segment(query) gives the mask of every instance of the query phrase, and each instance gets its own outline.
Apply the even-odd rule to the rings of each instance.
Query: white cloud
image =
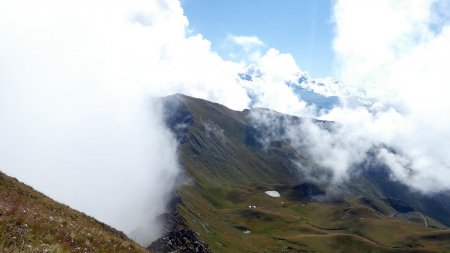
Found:
[[[242,36],[236,35],[231,35],[228,35],[228,40],[242,47],[248,52],[253,49],[255,48],[259,48],[263,46],[265,46],[264,42],[260,40],[257,36],[248,36],[240,35]]]
[[[365,110],[366,117],[359,124],[375,140],[380,140],[402,152],[404,157],[394,159],[387,155],[382,155],[391,166],[395,175],[406,183],[424,191],[433,191],[450,188],[450,163],[448,152],[450,145],[449,132],[450,126],[450,104],[446,96],[450,91],[449,79],[445,69],[450,63],[450,32],[449,20],[439,16],[434,7],[437,4],[448,4],[448,1],[421,0],[412,2],[387,0],[373,2],[363,1],[340,0],[335,3],[336,36],[334,46],[338,61],[338,72],[353,94],[373,101],[368,109],[360,108],[355,111],[347,108],[345,114],[339,113],[341,109],[337,109],[325,118],[347,122]],[[415,172],[408,177],[398,169],[406,164],[401,161],[406,157],[411,163],[407,166]],[[440,19],[440,29],[431,28]],[[403,168],[406,172],[409,168]]]
[[[262,40],[256,36],[237,35],[229,34],[226,39],[221,45],[223,50],[227,52],[229,58],[236,62],[242,62],[243,64],[247,64],[261,57],[261,56],[266,48],[266,44]]]
[[[254,58],[251,64],[250,69],[254,71],[250,74],[253,79],[245,81],[241,81],[243,87],[250,91],[254,95],[253,107],[260,107],[269,108],[283,113],[306,116],[311,116],[315,109],[302,100],[288,84],[288,82],[295,82],[303,72],[297,65],[291,54],[286,53],[282,53],[276,49],[271,48],[259,56]]]
[[[288,126],[293,136],[298,136],[301,131],[303,137],[300,143],[309,142],[307,152],[320,165],[334,171],[336,181],[346,178],[351,167],[362,160],[371,147],[383,143],[395,149],[399,152],[386,154],[387,150],[381,151],[379,157],[392,167],[393,177],[421,191],[432,192],[450,188],[450,162],[448,152],[450,145],[450,117],[450,104],[446,96],[450,93],[450,86],[446,67],[450,65],[450,30],[448,14],[437,12],[436,6],[448,6],[449,1],[432,1],[422,0],[418,2],[386,0],[376,2],[341,0],[335,2],[334,11],[337,32],[334,44],[337,60],[337,72],[344,83],[337,83],[327,80],[309,87],[323,94],[339,95],[343,104],[329,111],[321,111],[317,115],[315,110],[303,102],[285,85],[285,81],[292,81],[300,71],[289,54],[281,54],[272,48],[259,57],[254,64],[261,73],[247,84],[257,97],[256,105],[271,108],[281,112],[304,116],[309,116],[339,122],[339,127],[331,133],[311,124],[303,124],[299,126]]]
[[[291,54],[285,53],[281,53],[276,49],[270,48],[261,58],[257,60],[257,64],[261,71],[274,80],[291,81],[296,79],[298,74],[300,70]]]
[[[0,159],[0,166],[3,171],[22,180],[58,200],[87,213],[129,234],[145,244],[159,236],[159,229],[154,219],[165,210],[167,196],[172,190],[179,170],[176,155],[176,142],[161,122],[158,107],[149,103],[149,98],[181,92],[222,103],[232,108],[245,108],[249,101],[245,89],[240,86],[237,74],[241,68],[240,64],[225,61],[209,49],[211,44],[200,35],[186,36],[188,22],[178,1],[91,1],[83,0],[74,2],[47,0],[39,2],[19,0],[0,2],[0,87],[0,150],[3,154]]]
[[[340,124],[320,123],[304,118],[300,121],[290,118],[286,118],[280,119],[280,115],[272,111],[262,110],[254,110],[250,115],[253,123],[258,128],[264,129],[264,135],[260,141],[266,149],[270,141],[289,140],[290,145],[309,161],[308,165],[301,164],[302,161],[292,161],[298,165],[301,175],[305,177],[304,179],[325,184],[329,186],[337,184],[349,178],[349,171],[366,159],[366,153],[374,144],[371,139],[366,137],[365,132],[361,129],[360,131],[351,124],[342,125]]]

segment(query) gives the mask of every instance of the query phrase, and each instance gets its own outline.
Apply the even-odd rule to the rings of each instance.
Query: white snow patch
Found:
[[[279,192],[275,191],[265,191],[266,194],[272,197],[280,197],[280,196]]]
[[[242,232],[245,234],[248,234],[252,232],[248,230],[247,230]]]

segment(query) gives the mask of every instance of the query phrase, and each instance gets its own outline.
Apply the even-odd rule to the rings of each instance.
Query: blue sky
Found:
[[[312,1],[302,0],[266,0],[262,1],[238,0],[182,0],[185,15],[189,18],[190,26],[194,33],[201,33],[204,37],[212,42],[212,48],[224,58],[228,58],[229,48],[225,45],[229,34],[238,35],[257,36],[269,47],[277,48],[282,52],[292,54],[300,68],[309,72],[312,77],[332,76],[333,51],[332,50],[333,26],[331,18],[332,8],[331,0],[316,0]]]

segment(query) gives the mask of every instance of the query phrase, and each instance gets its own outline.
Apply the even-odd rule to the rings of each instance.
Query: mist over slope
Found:
[[[344,179],[330,167],[327,153],[311,154],[311,145],[327,145],[323,143],[311,142],[310,129],[312,124],[320,130],[331,134],[341,127],[338,123],[297,117],[262,108],[239,111],[232,110],[222,105],[193,97],[178,94],[162,98],[165,110],[165,121],[179,141],[179,159],[185,173],[185,184],[179,186],[172,210],[168,215],[168,230],[164,236],[151,245],[150,249],[170,248],[184,236],[186,230],[192,230],[215,252],[258,252],[262,249],[292,252],[371,252],[444,252],[449,243],[447,227],[450,223],[449,191],[437,194],[424,194],[393,178],[390,170],[377,155],[382,150],[396,151],[386,145],[372,146],[348,171]],[[188,245],[195,245],[197,239]]]

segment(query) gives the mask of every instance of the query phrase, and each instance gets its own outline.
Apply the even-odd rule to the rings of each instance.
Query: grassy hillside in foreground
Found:
[[[98,252],[103,252],[107,253],[118,252],[148,252],[142,247],[128,238],[122,233],[84,214],[74,210],[62,204],[56,202],[26,185],[0,172],[0,252]]]
[[[395,204],[403,201],[417,208],[423,203],[418,195],[412,195],[407,189],[395,188],[403,193],[392,192],[383,184],[363,175],[355,179],[339,198],[321,200],[319,195],[326,190],[326,185],[315,185],[305,180],[294,161],[300,162],[304,167],[313,168],[315,164],[300,150],[295,150],[286,142],[272,142],[264,148],[258,144],[258,138],[263,137],[251,123],[248,117],[248,111],[233,111],[221,105],[181,95],[176,95],[165,98],[168,116],[167,122],[180,141],[179,151],[180,161],[190,178],[191,182],[179,189],[180,203],[177,210],[191,228],[207,243],[213,252],[376,252],[450,252],[450,233],[444,225],[421,213],[427,211],[411,209],[406,212],[398,212]],[[264,194],[268,190],[276,190],[281,194],[281,198],[274,198]],[[401,200],[390,199],[399,197],[405,198]]]

